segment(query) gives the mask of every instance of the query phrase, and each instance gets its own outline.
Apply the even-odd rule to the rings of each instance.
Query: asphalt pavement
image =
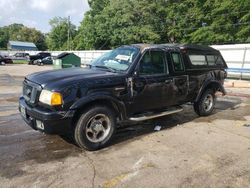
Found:
[[[18,99],[22,90],[22,82],[25,75],[37,71],[53,69],[46,66],[42,67],[22,65],[0,67],[0,187],[84,187],[88,188],[95,187],[103,187],[107,188],[118,187],[142,187],[146,188],[159,187],[237,187],[241,188],[250,187],[250,89],[227,88],[229,94],[224,97],[218,96],[215,112],[209,117],[198,117],[193,111],[192,105],[184,105],[184,112],[140,123],[127,125],[119,129],[111,145],[101,150],[94,152],[88,152],[77,147],[72,140],[54,135],[46,135],[31,129],[24,123],[18,111]],[[155,126],[160,126],[160,131],[154,131]]]

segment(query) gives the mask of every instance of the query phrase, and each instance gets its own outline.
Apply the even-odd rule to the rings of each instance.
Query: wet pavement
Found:
[[[250,89],[229,89],[229,95],[224,97],[218,97],[215,113],[208,117],[199,117],[194,113],[191,105],[184,105],[184,112],[145,122],[139,124],[129,125],[119,129],[111,145],[104,149],[94,152],[88,152],[75,146],[72,140],[54,135],[47,135],[34,131],[25,124],[18,112],[18,98],[22,90],[21,86],[23,78],[22,74],[14,75],[11,69],[2,73],[0,70],[0,187],[88,187],[104,187],[108,188],[115,187],[250,187],[250,127],[245,125],[250,124]],[[161,126],[161,131],[154,131],[155,125]]]

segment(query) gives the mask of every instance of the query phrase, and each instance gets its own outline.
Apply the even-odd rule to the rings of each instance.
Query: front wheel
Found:
[[[213,90],[209,89],[205,91],[197,102],[194,103],[194,109],[196,113],[200,116],[206,116],[210,115],[213,112],[215,103],[215,94]]]
[[[109,108],[105,106],[93,106],[87,110],[82,113],[79,119],[75,128],[74,135],[75,140],[79,147],[84,148],[88,150],[96,150],[104,147],[109,143],[113,136],[115,132],[115,116],[113,111]]]

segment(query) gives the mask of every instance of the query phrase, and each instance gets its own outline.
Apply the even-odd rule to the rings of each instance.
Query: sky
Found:
[[[66,17],[70,16],[72,24],[79,26],[83,18],[84,14],[89,8],[87,0],[0,0],[0,27],[8,25],[14,23],[21,23],[29,27],[35,28],[45,33],[49,32],[50,30],[49,20],[55,16]]]

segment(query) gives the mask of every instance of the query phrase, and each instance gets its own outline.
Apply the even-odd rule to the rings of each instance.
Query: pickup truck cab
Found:
[[[96,150],[105,146],[109,143],[115,133],[118,124],[122,122],[133,121],[142,121],[174,113],[178,113],[182,111],[181,105],[189,102],[193,103],[194,109],[197,114],[201,116],[206,116],[211,114],[214,108],[215,102],[215,93],[219,91],[225,94],[223,83],[227,75],[225,70],[227,66],[219,51],[207,46],[190,45],[168,44],[153,45],[147,44],[133,44],[135,45],[122,46],[107,53],[92,62],[93,63],[85,68],[74,68],[41,72],[28,75],[23,82],[23,94],[19,100],[19,109],[25,122],[34,129],[45,133],[66,134],[72,134],[77,144],[81,147],[91,150]]]

